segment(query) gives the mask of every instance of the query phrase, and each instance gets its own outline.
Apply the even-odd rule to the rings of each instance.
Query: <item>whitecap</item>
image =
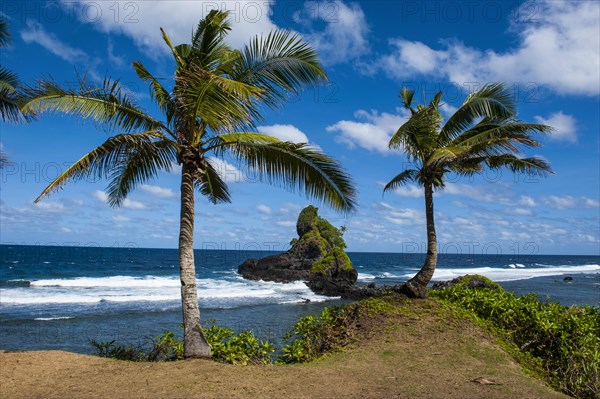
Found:
[[[571,266],[567,265],[538,268],[525,268],[517,267],[515,263],[515,268],[479,267],[481,268],[446,268],[440,267],[436,269],[434,274],[433,279],[439,281],[450,280],[463,275],[470,274],[479,274],[498,282],[529,279],[537,277],[554,276],[569,274],[587,274],[600,272],[600,265],[594,264]],[[412,274],[407,273],[402,277],[411,278]]]
[[[38,318],[34,318],[35,321],[45,321],[62,320],[72,319],[75,317],[71,317],[66,316],[62,317],[54,317],[44,318],[42,317]]]

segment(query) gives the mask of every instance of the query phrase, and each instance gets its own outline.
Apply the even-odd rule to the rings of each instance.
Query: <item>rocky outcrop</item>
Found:
[[[345,296],[344,292],[350,292],[353,285],[357,279],[357,274],[344,250],[346,246],[340,231],[324,219],[318,216],[318,209],[313,206],[309,206],[301,211],[297,221],[296,228],[299,238],[292,240],[290,250],[284,253],[267,257],[259,260],[255,259],[247,259],[238,269],[238,273],[247,279],[282,282],[288,282],[300,280],[306,281],[308,286],[316,293],[333,296]]]

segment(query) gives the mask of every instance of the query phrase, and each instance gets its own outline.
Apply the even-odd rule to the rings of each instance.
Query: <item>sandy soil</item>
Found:
[[[425,312],[419,317],[398,317],[365,333],[369,338],[356,347],[309,364],[289,366],[250,366],[228,365],[199,360],[163,363],[132,363],[57,351],[11,352],[0,352],[0,398],[7,398],[285,398],[437,398],[441,399],[504,398],[567,398],[524,374],[518,366],[481,331],[465,321],[450,320],[437,312]],[[482,382],[494,382],[490,386]]]

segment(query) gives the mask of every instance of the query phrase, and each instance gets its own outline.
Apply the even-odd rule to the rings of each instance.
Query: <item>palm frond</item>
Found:
[[[491,156],[486,158],[486,162],[489,168],[494,169],[505,167],[512,171],[514,173],[521,173],[536,176],[544,176],[549,173],[554,174],[549,164],[546,160],[537,157],[525,158],[519,158],[514,155],[508,154],[502,154],[504,155]]]
[[[518,121],[508,121],[510,122],[495,124],[484,124],[478,125],[474,128],[469,130],[455,138],[452,142],[452,145],[470,146],[482,144],[492,139],[507,139],[515,143],[531,147],[536,147],[541,144],[531,137],[532,133],[550,133],[554,128],[545,125],[537,124],[522,123]]]
[[[162,35],[163,40],[167,45],[171,51],[172,54],[178,68],[184,67],[185,63],[185,57],[182,57],[182,55],[180,51],[176,50],[169,36],[163,28],[161,26],[160,30]]]
[[[165,115],[167,120],[167,124],[171,124],[176,112],[176,105],[168,90],[164,88],[160,81],[149,72],[141,62],[135,61],[133,63],[133,67],[139,77],[150,84],[150,91],[151,97],[157,104]]]
[[[10,39],[9,24],[7,19],[4,15],[0,15],[0,47],[6,47],[9,45],[11,38]]]
[[[33,119],[34,115],[30,113],[23,113],[22,108],[24,99],[20,81],[17,74],[5,68],[0,66],[0,119],[5,122],[18,123]]]
[[[8,158],[8,157],[5,152],[0,150],[0,169],[4,169],[7,166],[11,164],[11,163]]]
[[[414,90],[411,90],[405,87],[403,87],[400,92],[399,96],[402,101],[404,108],[405,108],[411,111],[411,114],[413,114],[417,111],[412,108],[412,103],[414,95]]]
[[[226,203],[230,203],[231,199],[228,187],[225,181],[221,177],[218,171],[212,163],[210,159],[207,159],[206,166],[206,171],[200,177],[196,184],[200,192],[210,200],[213,204]]]
[[[111,81],[106,79],[100,87],[89,86],[81,80],[79,90],[65,89],[54,82],[49,80],[41,80],[36,87],[27,90],[23,110],[36,113],[51,112],[60,112],[72,115],[76,115],[84,119],[90,118],[112,130],[117,128],[123,132],[130,132],[136,130],[169,130],[161,122],[151,117],[138,107],[134,100],[123,91],[118,81]]]
[[[252,125],[253,121],[259,117],[256,101],[263,93],[263,91],[247,84],[219,76],[203,69],[198,65],[190,65],[182,71],[176,78],[175,94],[186,114],[199,118],[204,122],[214,131],[231,131],[237,129],[243,129]]]
[[[459,146],[453,146],[451,147],[447,147],[437,148],[433,150],[427,159],[426,165],[439,165],[451,162],[456,159],[464,155],[469,149],[469,147]]]
[[[401,186],[406,184],[411,181],[416,181],[418,177],[418,171],[413,169],[408,169],[395,176],[392,180],[386,184],[383,191],[386,192],[395,190]]]
[[[40,195],[36,198],[35,202],[39,201],[48,194],[59,189],[65,184],[70,181],[76,181],[91,178],[105,178],[111,176],[115,177],[114,172],[127,158],[128,154],[133,153],[135,148],[143,148],[154,145],[155,142],[165,141],[165,137],[157,131],[147,131],[138,133],[116,135],[109,138],[104,143],[85,155],[68,168],[45,188]]]
[[[509,86],[499,83],[493,83],[485,85],[468,96],[461,106],[448,120],[442,128],[440,132],[440,142],[446,143],[452,140],[469,128],[481,118],[495,118],[506,119],[514,116],[516,111],[515,98],[509,87]]]
[[[437,109],[433,107],[421,107],[409,120],[402,125],[392,137],[389,142],[389,149],[396,149],[403,148],[412,160],[418,159],[422,159],[424,154],[423,149],[432,148],[435,146],[439,129],[441,122],[441,117]]]
[[[4,67],[0,66],[0,90],[9,92],[15,92],[20,84],[20,82],[17,74],[11,71]]]
[[[287,95],[297,93],[306,85],[317,85],[327,81],[327,76],[320,62],[318,55],[315,50],[302,40],[300,36],[287,31],[277,30],[269,33],[266,37],[262,36],[255,37],[244,47],[230,72],[232,79],[257,87],[264,90],[263,100],[271,107],[277,107],[284,103]]]
[[[160,170],[170,171],[174,162],[177,160],[177,148],[172,142],[165,140],[140,140],[132,146],[123,148],[117,159],[113,164],[110,171],[110,182],[107,188],[107,201],[110,206],[119,206],[127,196],[137,185],[142,184],[154,178]]]
[[[309,197],[324,201],[334,209],[346,212],[354,210],[356,206],[356,193],[350,176],[336,161],[318,150],[305,144],[297,144],[286,142],[281,142],[274,138],[256,133],[247,133],[237,134],[233,133],[221,136],[222,142],[218,148],[219,152],[228,151],[241,163],[246,164],[249,169],[265,177],[268,183],[301,193]]]
[[[206,67],[216,61],[218,64],[221,52],[229,50],[228,46],[224,43],[224,39],[231,29],[231,25],[229,19],[229,11],[211,10],[206,17],[201,20],[192,36],[191,49],[192,61],[199,63],[202,67]]]

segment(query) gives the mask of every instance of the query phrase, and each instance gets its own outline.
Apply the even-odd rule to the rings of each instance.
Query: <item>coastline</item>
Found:
[[[466,320],[454,317],[446,308],[433,306],[431,301],[419,301],[410,306],[415,313],[390,318],[362,326],[361,339],[355,346],[310,363],[288,366],[239,366],[199,360],[172,362],[146,363],[127,362],[57,351],[0,352],[0,379],[2,383],[0,390],[3,396],[15,398],[34,397],[143,397],[244,398],[248,397],[273,398],[302,398],[325,397],[356,398],[382,398],[405,397],[426,399],[475,397],[498,398],[567,398],[563,394],[553,391],[543,383],[524,373],[508,354],[498,347],[493,337]]]

